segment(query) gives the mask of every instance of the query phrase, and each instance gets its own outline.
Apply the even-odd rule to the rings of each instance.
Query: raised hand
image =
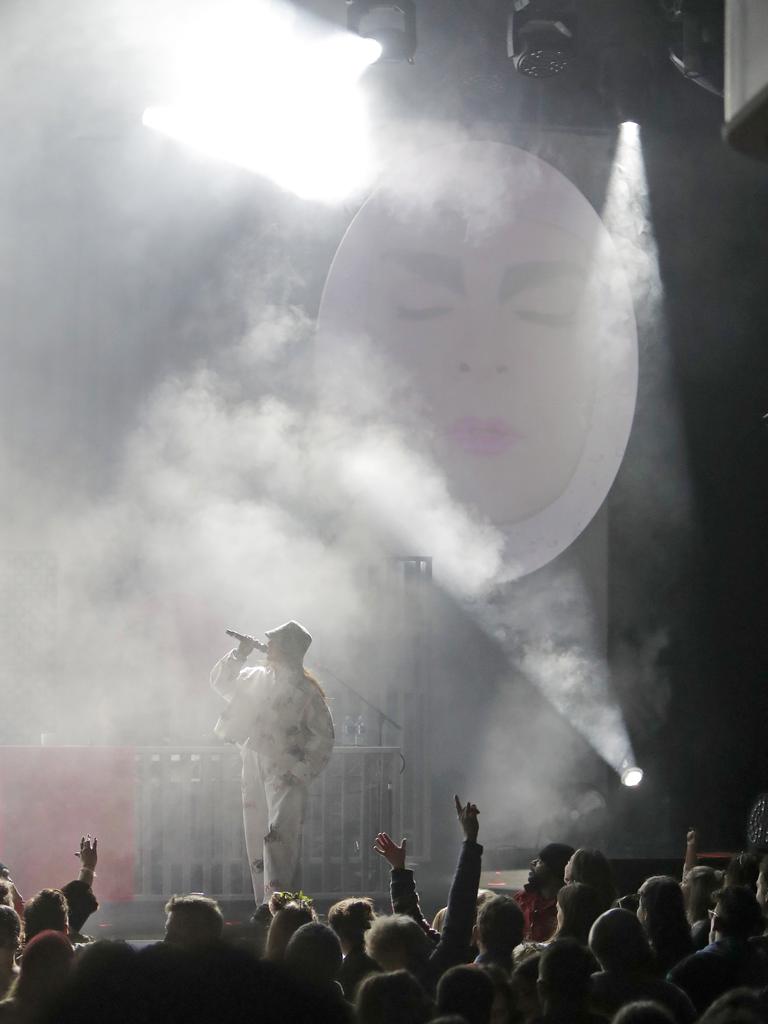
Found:
[[[683,869],[683,881],[685,881],[690,871],[697,866],[698,858],[698,847],[699,837],[696,828],[692,826],[687,830],[686,839],[686,845]]]
[[[80,857],[81,867],[81,871],[89,871],[94,872],[96,867],[98,858],[97,843],[97,839],[88,835],[80,839],[80,849],[76,856]]]
[[[235,655],[238,660],[245,661],[255,649],[263,653],[267,651],[267,645],[261,641],[249,635],[242,634],[234,630],[226,629],[225,634],[239,641],[238,647],[236,650]]]
[[[470,802],[463,806],[458,796],[455,793],[454,797],[457,816],[460,824],[464,833],[465,839],[472,841],[476,841],[478,833],[479,827],[478,817],[479,813],[478,807]]]
[[[401,869],[405,867],[406,851],[406,840],[404,837],[399,846],[395,843],[387,833],[379,833],[374,843],[373,849],[387,860],[392,869]]]
[[[257,646],[256,642],[251,637],[240,639],[236,654],[237,658],[242,661],[246,660]]]

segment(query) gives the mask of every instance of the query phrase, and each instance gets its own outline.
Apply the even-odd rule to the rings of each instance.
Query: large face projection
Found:
[[[509,572],[517,576],[542,566],[570,544],[598,510],[617,472],[630,431],[637,387],[637,340],[631,296],[611,240],[598,215],[574,185],[547,163],[516,147],[480,142],[433,151],[422,167],[404,168],[361,207],[337,251],[324,291],[319,320],[318,363],[325,381],[353,363],[353,346],[374,347],[368,372],[379,374],[390,398],[381,414],[406,432],[412,443],[429,452],[446,477],[452,495],[505,532]]]

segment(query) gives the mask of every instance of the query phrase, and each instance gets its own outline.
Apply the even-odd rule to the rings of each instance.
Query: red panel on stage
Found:
[[[134,830],[135,762],[133,749],[127,748],[83,747],[0,747],[0,860],[8,865],[22,895],[28,898],[43,887],[58,887],[79,876],[79,860],[74,854],[79,848],[80,836],[89,833],[99,840],[97,875],[94,890],[101,901],[131,899],[134,888]]]

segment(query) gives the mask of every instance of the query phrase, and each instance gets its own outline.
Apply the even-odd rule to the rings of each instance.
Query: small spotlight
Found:
[[[360,42],[361,47],[365,46],[363,53],[364,62],[368,65],[375,63],[381,59],[384,49],[381,43],[375,39],[367,37],[361,37]]]
[[[621,784],[628,787],[638,787],[642,781],[644,773],[639,767],[631,766],[623,769],[621,773]]]
[[[413,63],[417,45],[415,0],[397,0],[388,4],[377,0],[347,0],[347,29],[362,37],[373,40],[381,46],[381,52],[378,58],[379,62],[404,62]]]
[[[538,78],[552,77],[563,72],[569,65],[576,52],[575,38],[576,30],[575,18],[568,0],[523,0],[517,0],[508,16],[507,41],[507,52],[518,72],[529,77]]]

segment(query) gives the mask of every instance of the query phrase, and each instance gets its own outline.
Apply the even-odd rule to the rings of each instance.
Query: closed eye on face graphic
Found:
[[[562,283],[585,284],[585,271],[577,264],[566,260],[550,261],[538,260],[511,264],[503,270],[497,294],[500,305],[528,298],[528,304],[517,304],[513,311],[519,319],[548,326],[567,327],[576,321],[575,310],[555,311],[537,308],[530,304],[531,292],[554,287],[559,299],[563,296]],[[382,252],[382,260],[399,265],[424,285],[444,289],[459,299],[467,296],[462,263],[459,258],[433,252],[401,249]],[[455,309],[455,304],[440,303],[426,306],[397,304],[396,314],[399,319],[417,321],[433,319],[446,315]]]

